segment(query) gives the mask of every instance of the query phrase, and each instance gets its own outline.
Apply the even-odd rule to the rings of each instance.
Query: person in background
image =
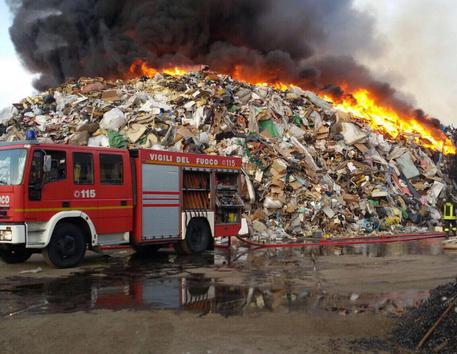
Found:
[[[455,205],[453,201],[449,200],[444,204],[443,209],[443,216],[444,232],[446,233],[446,237],[449,237],[450,232],[452,231],[453,235],[456,236],[457,234],[457,218],[455,212]]]

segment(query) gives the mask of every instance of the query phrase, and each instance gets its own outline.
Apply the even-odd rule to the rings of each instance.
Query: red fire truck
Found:
[[[141,252],[152,252],[164,245],[174,244],[178,252],[188,254],[201,252],[211,247],[215,238],[237,235],[241,227],[241,213],[243,202],[240,196],[240,180],[241,160],[237,158],[139,149],[133,150],[42,144],[35,141],[24,141],[0,145],[0,257],[7,263],[23,263],[34,253],[41,252],[48,263],[59,268],[73,267],[81,262],[87,249],[96,250],[105,247],[120,245],[128,245]]]

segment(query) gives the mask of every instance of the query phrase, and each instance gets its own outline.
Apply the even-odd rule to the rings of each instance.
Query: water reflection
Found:
[[[315,255],[330,256],[338,252],[347,255],[363,255],[375,257],[427,254],[442,254],[441,244],[432,240],[418,243],[362,246],[344,248],[269,250],[261,252],[248,252],[244,250],[236,254],[217,252],[191,257],[179,257],[164,252],[153,258],[132,257],[128,261],[116,260],[108,267],[92,268],[65,278],[51,279],[9,279],[0,283],[0,314],[4,317],[12,317],[26,314],[63,313],[104,309],[115,310],[165,310],[184,311],[202,315],[212,313],[224,316],[248,315],[269,311],[294,311],[309,312],[324,311],[345,314],[373,311],[401,314],[406,307],[413,306],[428,296],[428,291],[409,289],[398,291],[381,291],[356,294],[346,293],[335,293],[330,289],[324,289],[316,279],[315,258],[303,255]],[[223,282],[215,275],[219,270],[239,275],[240,279],[234,286]]]
[[[427,255],[436,256],[441,255],[444,253],[442,241],[438,239],[430,239],[417,242],[394,243],[386,244],[379,244],[357,245],[346,247],[321,247],[319,250],[319,255],[331,256],[332,255],[361,255],[371,257],[393,257],[413,255]]]

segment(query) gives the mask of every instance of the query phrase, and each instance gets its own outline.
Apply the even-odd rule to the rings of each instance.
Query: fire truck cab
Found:
[[[41,252],[48,263],[59,268],[74,267],[81,262],[87,249],[96,250],[108,246],[128,245],[140,252],[152,252],[165,245],[174,244],[178,252],[188,254],[201,252],[211,247],[214,238],[236,236],[241,228],[241,213],[243,202],[240,196],[240,180],[241,160],[237,158],[139,149],[132,150],[47,144],[41,144],[35,141],[6,143],[0,146],[0,257],[7,263],[23,263],[34,253]]]

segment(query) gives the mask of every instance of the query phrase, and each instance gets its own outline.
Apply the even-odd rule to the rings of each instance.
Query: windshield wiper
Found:
[[[0,180],[0,185],[8,185],[8,182],[4,180]]]

